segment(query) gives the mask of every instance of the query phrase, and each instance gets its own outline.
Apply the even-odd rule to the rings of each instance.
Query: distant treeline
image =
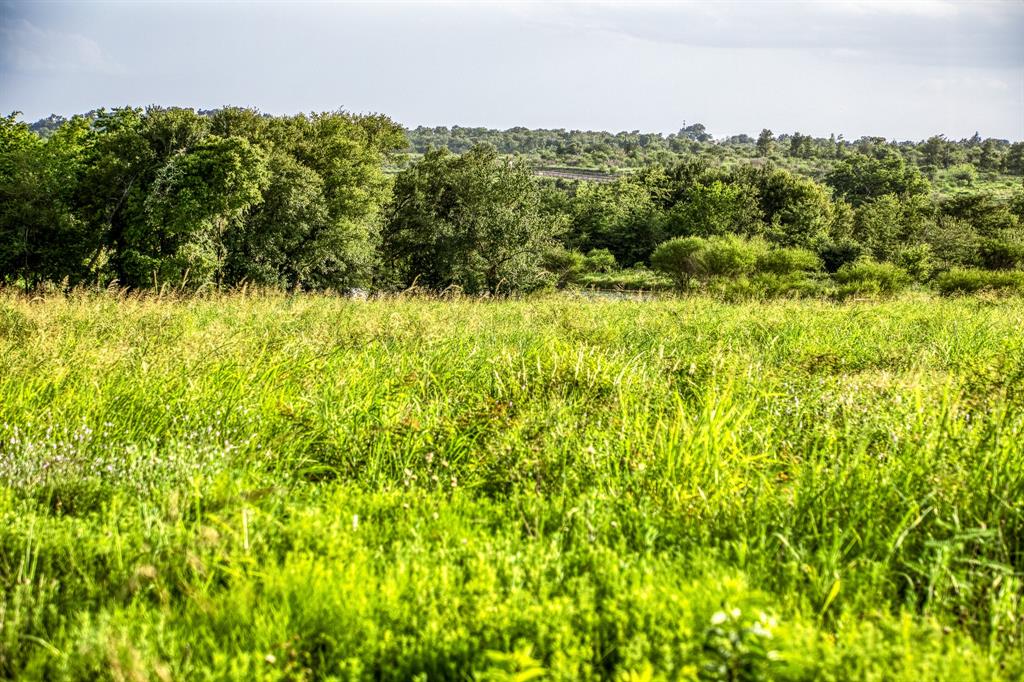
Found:
[[[863,137],[850,142],[841,136],[815,137],[798,132],[777,135],[765,128],[756,138],[743,134],[715,140],[700,123],[682,127],[677,133],[665,135],[660,133],[583,131],[558,129],[530,129],[519,127],[503,130],[474,127],[416,127],[407,131],[411,151],[421,153],[432,147],[445,147],[460,154],[478,144],[488,144],[505,154],[521,154],[539,162],[610,168],[633,167],[676,161],[681,156],[704,154],[719,160],[760,158],[797,159],[824,162],[839,160],[852,153],[873,154],[881,147],[889,148],[930,177],[940,171],[967,163],[978,171],[1024,176],[1024,143],[992,138],[982,139],[977,133],[970,138],[955,141],[938,134],[923,141],[889,141],[881,137]]]
[[[455,286],[470,293],[520,291],[571,283],[575,271],[654,266],[688,287],[705,275],[749,276],[762,267],[773,276],[858,270],[888,276],[864,264],[886,264],[923,283],[952,270],[1015,272],[1024,264],[1024,197],[1020,180],[1004,174],[1021,172],[1022,143],[975,139],[953,142],[937,137],[913,145],[867,137],[852,143],[793,135],[713,141],[699,123],[670,136],[553,131],[420,128],[407,132],[385,116],[336,113],[276,117],[237,107],[207,112],[151,107],[114,109],[68,119],[48,119],[30,126],[13,115],[0,120],[0,282],[25,287],[114,283],[133,288],[255,285],[307,289],[400,289],[415,285],[438,291]],[[616,181],[602,184],[536,177],[530,168],[547,154],[566,164],[577,152],[643,160]],[[719,266],[731,257],[743,268]],[[821,158],[819,166],[793,164]]]

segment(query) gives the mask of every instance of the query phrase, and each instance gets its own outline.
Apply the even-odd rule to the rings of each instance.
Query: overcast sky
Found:
[[[959,139],[979,131],[984,136],[1024,140],[1024,2],[918,0],[802,2],[513,3],[141,2],[0,2],[0,112],[22,111],[28,121],[53,113],[70,114],[104,106],[161,104],[212,108],[230,103],[276,113],[338,109],[386,113],[405,125],[513,126],[674,132],[685,123],[703,122],[715,136],[772,130],[919,140],[937,132]]]

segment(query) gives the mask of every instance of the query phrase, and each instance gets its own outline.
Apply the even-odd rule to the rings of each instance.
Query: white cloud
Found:
[[[1024,3],[995,2],[984,0],[958,4],[942,0],[838,0],[830,2],[813,2],[786,0],[775,2],[706,2],[650,2],[586,5],[555,2],[542,5],[516,5],[513,10],[531,17],[536,22],[569,27],[578,31],[602,31],[650,41],[692,46],[735,49],[768,48],[792,50],[813,50],[842,59],[855,55],[886,63],[1008,67],[1024,65]]]
[[[937,17],[944,18],[957,16],[960,12],[961,6],[954,2],[946,0],[837,0],[830,3],[825,3],[825,7],[841,11],[846,11],[861,14],[869,14],[876,13],[881,14],[904,15],[923,17]]]
[[[107,55],[97,42],[83,35],[40,28],[25,19],[0,23],[0,62],[5,70],[31,74],[50,73],[85,73],[116,74],[125,72],[125,68]]]

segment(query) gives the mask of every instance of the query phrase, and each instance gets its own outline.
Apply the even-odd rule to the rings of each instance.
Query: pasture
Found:
[[[230,679],[1007,680],[1024,676],[1024,300],[943,299],[920,293],[880,302],[787,301],[729,304],[701,297],[644,301],[543,297],[504,301],[414,298],[355,301],[320,295],[238,294],[185,298],[86,293],[36,300],[6,292],[0,305],[0,679]]]

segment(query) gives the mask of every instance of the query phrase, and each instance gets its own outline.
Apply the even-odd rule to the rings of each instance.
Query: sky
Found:
[[[1024,140],[1024,0],[888,0],[579,3],[535,2],[72,2],[0,2],[0,113],[22,111],[26,120],[85,112],[99,107],[160,105],[211,108],[226,105],[250,106],[275,115],[330,110],[385,113],[404,125],[447,125],[670,132],[699,121],[715,136],[773,131],[918,140],[939,133],[958,139],[972,135]]]

